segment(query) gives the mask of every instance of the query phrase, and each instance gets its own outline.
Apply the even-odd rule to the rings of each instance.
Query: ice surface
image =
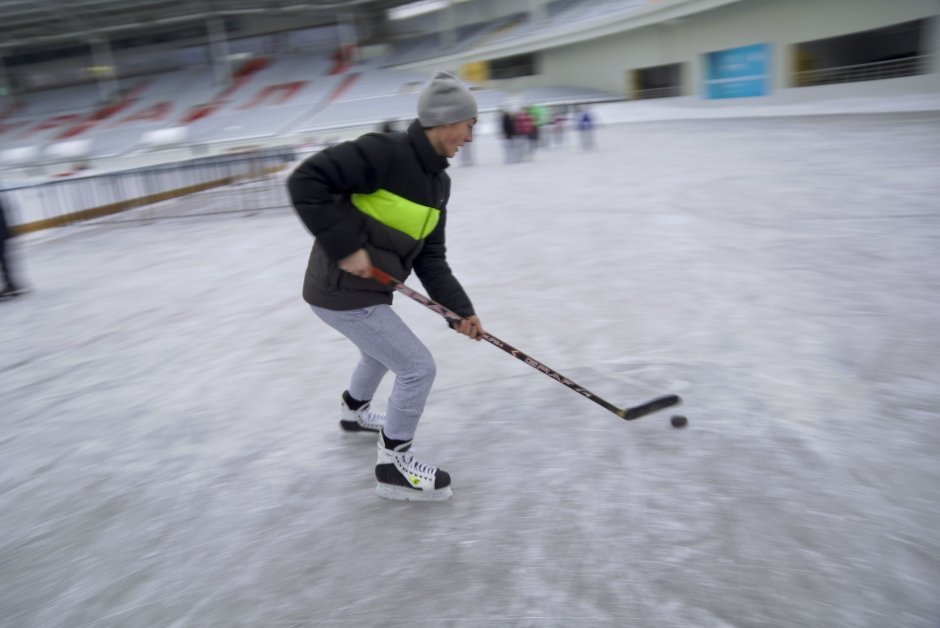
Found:
[[[488,330],[613,402],[624,406],[670,391],[683,395],[689,428],[672,430],[668,411],[627,423],[490,346],[451,333],[436,315],[399,296],[395,307],[436,354],[439,375],[416,441],[421,458],[446,468],[454,478],[454,498],[445,504],[392,503],[374,497],[374,440],[339,433],[338,400],[357,355],[348,343],[313,316],[298,296],[310,238],[291,210],[154,220],[141,212],[14,241],[16,260],[33,292],[0,305],[0,621],[3,627],[326,626],[936,627],[940,618],[940,335],[940,175],[940,113],[652,121],[603,127],[594,153],[574,143],[539,151],[533,162],[506,166],[495,138],[480,138],[473,168],[454,164],[448,238],[450,260]],[[212,193],[181,203],[175,216],[212,206]]]

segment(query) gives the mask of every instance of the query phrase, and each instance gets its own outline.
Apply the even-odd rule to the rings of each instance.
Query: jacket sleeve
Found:
[[[453,274],[446,260],[445,231],[446,211],[441,213],[440,219],[436,227],[427,238],[421,252],[415,260],[414,267],[415,272],[431,298],[463,317],[471,316],[475,314],[471,301],[459,282]]]
[[[334,260],[340,260],[362,247],[367,239],[350,215],[348,205],[341,199],[351,193],[370,193],[380,188],[389,170],[391,151],[380,135],[368,134],[353,141],[341,143],[323,150],[304,161],[289,177],[287,185],[291,201],[301,220]]]

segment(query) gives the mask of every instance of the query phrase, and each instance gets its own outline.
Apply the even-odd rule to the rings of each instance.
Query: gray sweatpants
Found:
[[[382,379],[389,370],[397,376],[388,401],[384,431],[390,439],[407,440],[413,438],[436,373],[436,367],[430,351],[388,305],[378,305],[360,309],[338,311],[311,306],[317,316],[353,342],[361,352],[361,358],[353,372],[348,391],[354,399],[371,400]]]

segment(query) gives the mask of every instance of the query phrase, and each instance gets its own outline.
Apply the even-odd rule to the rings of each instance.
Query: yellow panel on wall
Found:
[[[476,62],[469,62],[462,65],[460,71],[463,79],[473,82],[484,82],[489,80],[489,63],[485,61],[480,61]]]
[[[793,53],[795,70],[792,84],[798,87],[812,84],[805,73],[818,69],[818,62],[817,57],[801,46],[797,45],[792,47]]]

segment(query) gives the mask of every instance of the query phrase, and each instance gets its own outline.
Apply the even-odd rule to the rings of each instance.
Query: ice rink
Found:
[[[399,626],[937,628],[940,617],[940,113],[909,113],[635,122],[599,128],[596,151],[583,151],[572,134],[565,145],[539,150],[532,162],[504,166],[498,140],[481,136],[472,168],[455,159],[448,228],[449,258],[488,330],[616,404],[627,406],[664,393],[682,394],[689,428],[671,429],[669,410],[628,423],[503,353],[449,331],[441,318],[400,296],[395,307],[435,353],[439,374],[416,440],[417,456],[452,473],[455,497],[442,504],[395,503],[374,496],[375,440],[339,433],[338,400],[358,355],[349,343],[314,317],[299,295],[311,238],[288,206],[252,214],[188,215],[225,207],[216,192],[165,205],[167,219],[152,209],[13,240],[16,260],[31,293],[0,304],[0,621],[4,628]],[[385,382],[375,404],[384,408]]]

